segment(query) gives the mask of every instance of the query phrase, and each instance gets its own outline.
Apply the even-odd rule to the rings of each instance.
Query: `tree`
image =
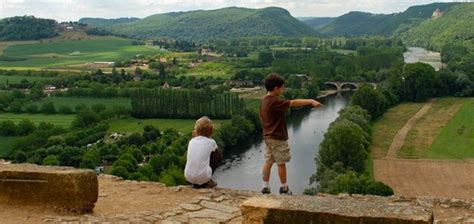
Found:
[[[93,169],[100,163],[100,158],[98,153],[94,150],[88,150],[83,156],[80,163],[80,168]]]
[[[78,113],[83,109],[88,107],[84,104],[82,103],[79,104],[78,103],[75,107],[75,112]]]
[[[416,63],[412,64],[408,64],[404,67],[402,77],[403,75],[403,86],[405,94],[405,99],[415,102],[422,102],[433,96],[434,92],[434,88],[436,81],[435,71],[434,68],[427,64],[421,63]]]
[[[104,104],[98,103],[100,104],[95,104],[91,106],[92,111],[97,114],[106,109],[106,106]]]
[[[26,106],[25,111],[28,113],[33,114],[38,112],[38,108],[36,104],[28,104],[30,105]]]
[[[118,176],[124,179],[127,179],[129,175],[129,173],[126,168],[125,168],[122,166],[114,166],[111,171],[111,174],[117,176]]]
[[[12,136],[16,135],[16,126],[14,122],[10,120],[6,120],[1,122],[0,123],[0,135],[5,136]]]
[[[14,153],[14,162],[17,163],[23,163],[27,161],[28,157],[24,151],[20,150],[19,150]]]
[[[12,101],[14,102],[10,103],[9,107],[9,111],[13,113],[22,113],[22,106],[23,106],[21,102],[17,101]]]
[[[82,109],[76,116],[72,124],[73,127],[79,128],[83,128],[90,127],[96,124],[99,120],[99,118],[97,114],[93,112],[89,109],[85,108],[86,109]]]
[[[42,164],[48,166],[59,166],[60,164],[60,163],[57,156],[53,155],[51,155],[47,156],[43,161]]]
[[[341,162],[346,169],[351,168],[358,172],[362,172],[364,168],[364,164],[368,154],[366,148],[368,144],[366,139],[365,132],[356,124],[347,120],[343,119],[336,122],[332,123],[328,131],[324,136],[324,139],[320,146],[319,156],[321,163],[330,168],[335,162]]]
[[[374,89],[373,86],[369,85],[364,85],[360,87],[358,91],[356,91],[352,98],[352,104],[355,105],[359,106],[368,111],[372,118],[373,119],[377,118],[378,117],[383,114],[384,111],[386,106],[384,97],[380,92],[380,91]]]
[[[69,106],[65,105],[61,105],[58,110],[58,113],[63,114],[71,114],[73,111],[72,110]]]
[[[138,133],[134,133],[130,135],[127,139],[128,144],[133,145],[140,146],[146,143],[146,141],[144,137]]]
[[[180,169],[176,166],[171,166],[170,168],[163,172],[160,176],[159,181],[162,183],[166,184],[166,186],[170,186],[183,185],[187,183],[186,179],[185,179],[183,170]]]
[[[301,78],[300,78],[296,76],[293,75],[288,78],[288,87],[296,89],[300,89],[302,86],[302,82]]]
[[[56,113],[56,111],[55,106],[53,102],[44,102],[41,108],[41,112],[45,114],[52,114]]]
[[[27,135],[33,132],[36,128],[35,124],[30,120],[26,119],[24,119],[18,123],[16,130],[16,134],[22,136]]]
[[[258,65],[264,67],[270,66],[272,63],[274,59],[274,57],[272,51],[262,51],[258,53],[257,62]]]

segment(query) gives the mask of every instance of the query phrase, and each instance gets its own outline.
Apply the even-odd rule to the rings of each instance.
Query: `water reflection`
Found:
[[[316,169],[314,158],[318,150],[318,147],[330,123],[336,119],[338,115],[337,112],[348,105],[349,101],[349,96],[337,97],[329,97],[324,100],[325,107],[317,110],[311,110],[299,111],[293,114],[287,119],[288,125],[289,142],[291,149],[292,160],[287,164],[288,182],[292,191],[296,194],[301,194],[305,188],[309,188],[309,179]],[[264,161],[264,150],[265,144],[260,136],[255,136],[256,140],[246,146],[232,150],[232,152],[226,155],[225,164],[217,169],[215,175],[215,179],[221,187],[236,189],[243,189],[259,191],[262,185],[261,174],[261,167]],[[270,185],[273,192],[278,192],[279,182],[276,166],[274,165],[271,176]]]

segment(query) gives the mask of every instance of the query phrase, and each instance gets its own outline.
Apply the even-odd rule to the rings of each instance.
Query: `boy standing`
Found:
[[[265,162],[262,169],[263,185],[262,193],[267,194],[271,193],[269,186],[269,182],[272,164],[276,162],[278,166],[278,170],[281,186],[279,190],[280,194],[286,194],[291,195],[292,193],[289,189],[287,182],[286,163],[290,161],[291,157],[287,140],[288,140],[287,125],[286,126],[285,112],[291,107],[300,107],[310,105],[318,109],[322,104],[315,100],[311,99],[306,99],[284,100],[278,98],[284,92],[284,80],[276,74],[269,74],[265,79],[265,86],[267,93],[263,98],[261,102],[260,118],[262,122],[263,130],[263,136],[266,144],[265,157]]]
[[[207,117],[202,117],[197,120],[193,132],[193,137],[188,144],[187,159],[185,170],[185,177],[188,182],[192,184],[194,188],[211,188],[217,185],[211,178],[221,159],[221,154],[215,141],[211,136],[213,132],[213,122]]]

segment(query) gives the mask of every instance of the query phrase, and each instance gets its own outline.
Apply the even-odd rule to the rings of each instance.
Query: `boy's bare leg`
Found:
[[[265,162],[262,169],[262,178],[264,182],[268,183],[270,178],[271,170],[273,163]]]
[[[280,181],[282,185],[287,183],[287,175],[286,164],[284,163],[282,164],[278,164],[278,172],[280,180]]]

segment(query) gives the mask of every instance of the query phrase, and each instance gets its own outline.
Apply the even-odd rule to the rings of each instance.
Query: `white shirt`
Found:
[[[191,139],[188,145],[187,156],[187,160],[185,168],[185,177],[187,181],[193,184],[197,184],[201,185],[211,180],[212,174],[212,170],[210,166],[210,157],[211,153],[217,149],[217,145],[214,139],[209,138],[204,136],[198,136]]]

